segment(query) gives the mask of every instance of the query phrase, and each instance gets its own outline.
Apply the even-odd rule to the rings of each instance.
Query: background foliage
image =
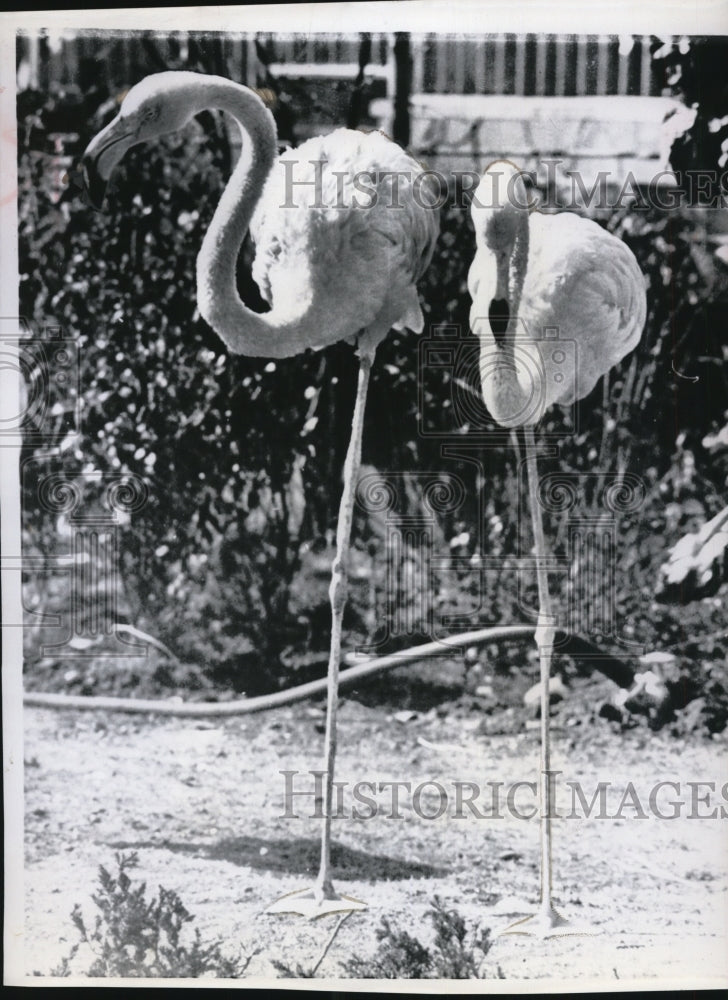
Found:
[[[121,525],[118,558],[121,586],[111,580],[121,618],[159,638],[174,655],[157,669],[153,682],[260,692],[320,670],[328,640],[328,573],[355,382],[356,357],[346,344],[277,363],[229,356],[195,310],[194,261],[235,156],[220,117],[206,112],[181,134],[130,151],[114,178],[104,215],[88,208],[77,185],[63,182],[63,172],[115,110],[115,101],[97,87],[46,93],[24,91],[18,101],[21,312],[39,330],[56,325],[78,338],[82,433],[71,434],[72,397],[54,385],[43,447],[28,443],[23,469],[26,553],[49,558],[71,550],[66,521],[39,501],[41,485],[50,472],[84,486],[84,505],[101,502],[90,470],[135,478],[146,488],[146,502]],[[558,453],[543,468],[577,477],[584,511],[597,508],[592,472],[635,473],[647,484],[645,502],[619,522],[617,611],[623,636],[651,648],[675,648],[701,688],[711,684],[723,698],[726,654],[721,574],[682,608],[654,599],[659,568],[670,545],[727,505],[728,448],[719,444],[726,417],[726,267],[715,255],[716,219],[705,211],[625,207],[599,220],[631,246],[647,279],[649,311],[645,334],[634,353],[570,415],[551,411],[540,430],[558,438]],[[466,488],[462,504],[439,514],[430,552],[446,560],[435,593],[423,596],[404,584],[427,553],[411,547],[399,552],[394,591],[387,592],[386,516],[360,510],[355,528],[354,580],[347,621],[348,641],[407,646],[429,632],[428,615],[475,612],[492,622],[524,620],[511,567],[529,539],[520,519],[522,489],[514,448],[476,449],[467,459],[443,458],[437,430],[452,443],[471,441],[473,432],[494,429],[480,401],[473,368],[466,278],[474,247],[469,211],[452,201],[443,209],[436,257],[419,287],[428,325],[454,324],[462,344],[460,369],[420,367],[417,337],[394,333],[380,346],[367,412],[364,446],[365,473],[389,478],[400,514],[427,514],[425,469],[437,478],[458,475]],[[28,629],[28,666],[46,686],[89,688],[89,668],[68,671],[62,660],[40,655],[44,628]],[[25,602],[33,612],[58,610],[64,588],[29,578]],[[296,120],[307,120],[306,94],[277,94],[276,112],[294,138]],[[249,275],[252,248],[246,245],[238,263],[241,296],[254,307],[264,308]],[[692,52],[682,63],[681,86],[688,99],[704,100],[699,80],[688,81],[701,64]],[[557,554],[568,554],[567,514],[554,513],[547,527]],[[140,688],[140,676],[121,670],[114,679],[95,677],[95,686]],[[504,572],[480,585],[479,557],[501,556]],[[404,606],[412,609],[406,631],[393,627]],[[580,597],[585,603],[602,601],[598,586]],[[201,49],[195,68],[210,70]]]

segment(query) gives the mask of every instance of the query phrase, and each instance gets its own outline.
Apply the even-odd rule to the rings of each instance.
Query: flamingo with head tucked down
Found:
[[[204,109],[219,109],[232,115],[242,131],[242,154],[221,198],[197,258],[197,302],[200,313],[234,354],[280,359],[345,340],[357,342],[360,365],[350,441],[346,457],[330,592],[332,615],[325,744],[326,780],[320,868],[314,887],[289,894],[268,908],[274,912],[297,912],[310,916],[362,908],[366,904],[337,894],[331,878],[330,839],[342,622],[347,586],[347,565],[355,492],[360,464],[364,411],[370,373],[377,346],[392,327],[421,331],[424,322],[415,285],[430,262],[439,230],[433,181],[417,162],[381,133],[341,129],[312,140],[278,158],[274,119],[255,92],[222,77],[177,71],[149,75],[127,93],[116,118],[91,141],[82,158],[90,200],[100,208],[107,180],[127,149],[134,145],[177,130]],[[252,274],[272,311],[257,314],[242,303],[236,288],[236,261],[249,227],[257,248]]]
[[[510,932],[547,936],[569,933],[568,925],[552,904],[551,822],[553,805],[550,779],[549,681],[556,622],[552,610],[545,556],[546,552],[538,488],[537,456],[533,426],[552,403],[569,404],[588,395],[598,380],[637,345],[646,319],[645,281],[631,249],[593,221],[571,213],[545,214],[533,210],[520,169],[508,161],[496,161],[487,168],[474,194],[471,210],[476,236],[476,252],[467,279],[472,300],[470,325],[480,342],[480,376],[484,400],[493,418],[504,427],[524,426],[530,504],[535,544],[539,605],[536,639],[540,658],[541,701],[541,900],[537,913],[509,927]]]

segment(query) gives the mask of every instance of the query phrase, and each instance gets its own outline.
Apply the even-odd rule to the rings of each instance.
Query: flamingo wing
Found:
[[[646,317],[646,296],[644,279],[634,256],[626,245],[593,221],[570,213],[547,215],[538,212],[531,215],[528,269],[523,289],[520,313],[527,328],[540,331],[536,335],[540,340],[545,331],[568,344],[575,351],[575,366],[563,385],[554,388],[551,402],[570,403],[587,395],[602,376],[637,345]]]
[[[422,329],[423,320],[415,285],[430,262],[438,232],[437,212],[425,206],[434,200],[425,180],[416,181],[423,169],[397,145],[381,134],[342,129],[307,141],[297,149],[280,157],[266,183],[250,227],[257,248],[252,274],[265,298],[278,310],[300,311],[301,302],[314,299],[326,303],[327,328],[319,346],[352,337],[365,328],[380,326],[385,334],[393,325]]]

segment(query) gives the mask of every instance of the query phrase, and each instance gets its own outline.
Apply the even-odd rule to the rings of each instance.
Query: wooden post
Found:
[[[408,33],[398,32],[395,37],[394,49],[395,67],[395,85],[394,108],[393,135],[394,140],[405,148],[409,145],[410,137],[410,119],[409,100],[411,91],[412,65],[410,50],[410,39]]]

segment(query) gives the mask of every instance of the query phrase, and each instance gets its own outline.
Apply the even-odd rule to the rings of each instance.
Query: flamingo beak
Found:
[[[130,129],[128,121],[118,116],[91,141],[82,156],[81,167],[85,187],[91,205],[99,211],[102,207],[107,183],[114,169],[125,153],[137,140],[135,131]]]
[[[492,332],[498,347],[502,347],[504,342],[510,319],[510,311],[507,299],[493,298],[489,307],[489,321]]]
[[[489,308],[489,321],[497,346],[502,347],[510,320],[510,309],[508,297],[510,251],[500,251],[497,255],[497,276],[495,297],[491,301]]]
[[[88,198],[90,204],[100,212],[104,199],[106,187],[106,180],[101,176],[96,160],[84,158],[81,164],[81,169],[83,178],[83,182]]]

